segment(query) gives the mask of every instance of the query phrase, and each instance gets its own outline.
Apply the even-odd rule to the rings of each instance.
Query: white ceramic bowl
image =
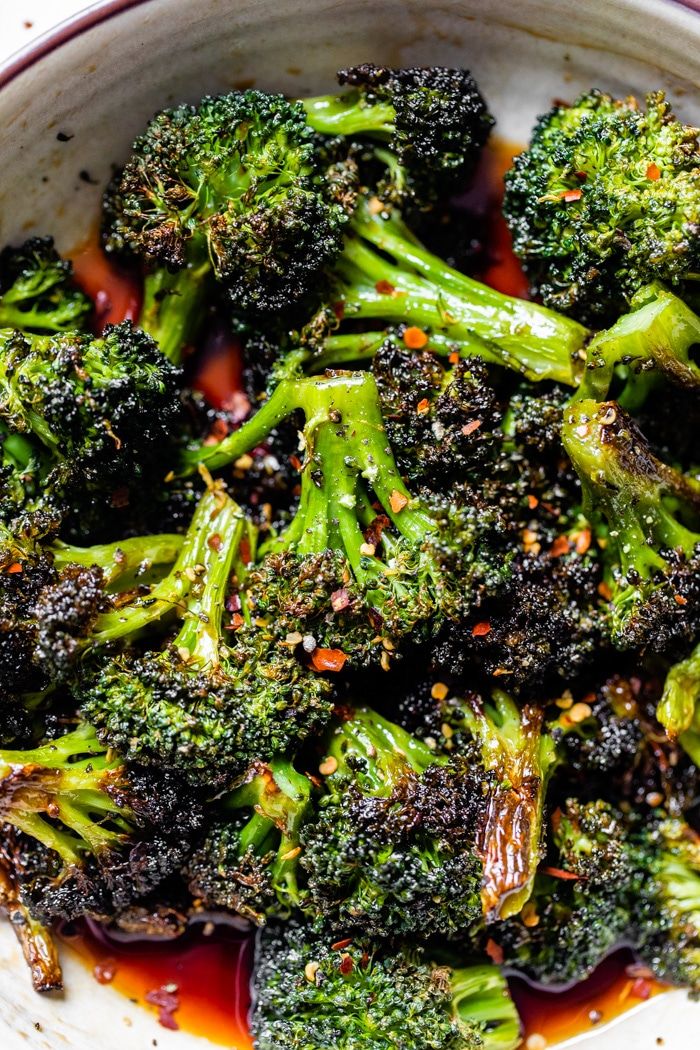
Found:
[[[410,0],[114,0],[95,6],[22,52],[0,71],[0,244],[34,232],[55,234],[60,248],[71,248],[92,230],[98,214],[100,193],[114,163],[123,159],[132,137],[157,108],[245,83],[295,94],[330,89],[336,68],[363,61],[399,64],[432,63],[466,65],[473,70],[498,120],[500,135],[524,141],[535,116],[548,107],[553,97],[570,97],[593,84],[622,94],[664,86],[682,116],[700,124],[700,15],[669,0]],[[4,1050],[95,1050],[141,1050],[153,1045],[178,1050],[211,1046],[206,1041],[160,1029],[154,1018],[94,981],[75,959],[66,959],[67,992],[60,999],[34,996],[10,929],[0,925],[0,1047]],[[689,1003],[682,992],[660,997],[610,1025],[566,1044],[601,1050],[633,1046],[640,1050],[692,1050],[699,1045],[700,1007]],[[72,136],[66,143],[56,139],[59,131]],[[87,170],[97,186],[79,178]]]

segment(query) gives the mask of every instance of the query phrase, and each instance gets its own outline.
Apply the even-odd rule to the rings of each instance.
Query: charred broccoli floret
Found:
[[[84,913],[103,915],[150,890],[181,865],[202,822],[201,807],[175,778],[127,769],[121,757],[101,744],[91,726],[83,723],[64,736],[53,739],[29,751],[0,751],[0,819],[28,839],[18,861],[21,898],[38,919],[71,918]]]
[[[309,811],[311,784],[307,777],[297,772],[290,760],[275,757],[269,764],[254,763],[238,785],[222,799],[203,844],[190,858],[186,872],[191,893],[205,909],[223,909],[237,913],[260,925],[273,916],[284,917],[300,905],[301,895],[298,883],[299,831]]]
[[[0,840],[0,912],[7,917],[20,945],[26,964],[29,969],[34,990],[41,993],[63,990],[63,976],[56,945],[49,929],[31,915],[30,911],[20,898],[17,867],[15,854],[16,848],[9,831],[5,827]]]
[[[181,418],[178,371],[162,358],[154,342],[128,322],[109,328],[101,339],[75,333],[33,337],[9,330],[0,331],[0,516],[7,522],[29,512],[46,511],[66,517],[77,533],[89,532],[97,516],[109,509],[127,508],[130,498],[143,498],[144,488],[163,477],[162,454],[171,442],[172,428]]]
[[[420,948],[391,946],[354,939],[333,944],[330,936],[320,936],[307,926],[294,922],[267,927],[258,940],[255,960],[254,1003],[251,1021],[255,1050],[349,1050],[361,1046],[369,1050],[399,1050],[406,1047],[439,1050],[513,1050],[520,1042],[520,1021],[499,969],[484,962],[455,969],[434,963]]]
[[[679,123],[662,91],[648,95],[645,109],[632,97],[619,101],[595,89],[579,97],[571,106],[559,104],[537,122],[528,150],[518,156],[506,178],[504,213],[512,233],[514,249],[524,264],[536,291],[548,306],[573,315],[587,323],[609,322],[624,311],[624,305],[641,286],[657,279],[682,289],[696,279],[700,266],[700,152],[697,129]]]
[[[475,845],[475,828],[483,802],[480,772],[462,758],[449,759],[366,707],[343,712],[327,738],[325,757],[319,768],[324,776],[323,791],[312,818],[302,826],[300,863],[306,874],[309,908],[323,925],[334,930],[363,931],[375,936],[449,934],[464,932],[481,919],[481,866]]]
[[[71,264],[55,251],[52,238],[31,238],[18,248],[5,248],[0,255],[0,329],[6,328],[38,333],[55,333],[81,330],[85,328],[93,307],[88,297],[73,284]]]
[[[249,89],[160,112],[134,144],[132,156],[105,196],[104,240],[107,251],[133,253],[152,268],[147,275],[142,323],[171,361],[180,361],[184,346],[195,337],[205,304],[208,284],[212,277],[221,283],[233,305],[240,310],[279,312],[304,297],[340,248],[346,210],[334,200],[333,179],[319,167],[314,148],[314,133],[306,122],[304,108],[281,97]]]
[[[442,196],[463,188],[471,175],[494,122],[472,76],[467,70],[438,67],[393,69],[365,64],[338,72],[339,85],[352,89],[343,94],[302,99],[309,124],[322,134],[353,139],[357,136],[367,136],[377,142],[372,156],[388,170],[379,185],[379,195],[393,201],[415,201],[421,205],[438,201]]]
[[[193,781],[216,784],[240,773],[256,758],[266,759],[300,741],[328,719],[332,705],[329,682],[305,666],[273,631],[244,618],[228,644],[225,639],[229,626],[224,620],[231,595],[231,574],[242,575],[245,569],[244,540],[250,529],[240,509],[221,488],[213,487],[201,500],[174,568],[142,599],[104,614],[96,621],[89,643],[95,652],[82,677],[79,692],[83,712],[107,742],[134,760],[180,771]],[[161,650],[155,652],[133,647],[105,660],[99,652],[109,642],[130,642],[141,628],[156,624],[173,611],[184,620],[176,636]]]
[[[602,517],[607,528],[605,555],[610,593],[610,633],[614,643],[621,648],[647,647],[657,651],[692,642],[700,626],[700,528],[700,482],[678,472],[657,459],[630,417],[614,402],[601,403],[585,400],[573,403],[565,412],[562,440],[581,479],[589,515]]]

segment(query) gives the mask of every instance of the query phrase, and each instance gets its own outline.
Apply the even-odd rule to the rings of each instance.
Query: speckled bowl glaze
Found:
[[[500,135],[524,141],[535,116],[547,108],[554,97],[570,97],[593,84],[623,94],[663,86],[684,118],[700,123],[700,13],[667,0],[440,0],[117,0],[98,4],[22,52],[0,70],[0,244],[34,232],[52,232],[63,249],[77,245],[95,227],[101,188],[148,117],[161,106],[246,84],[296,94],[329,89],[337,68],[362,61],[401,64],[436,63],[466,65],[473,70],[498,120]],[[160,1029],[154,1017],[107,988],[98,986],[76,958],[65,952],[66,994],[42,999],[33,993],[11,929],[0,924],[0,1048],[8,1050],[145,1050],[153,1045],[170,1050],[205,1050],[208,1041]],[[693,1050],[700,1045],[700,1008],[678,991],[660,997],[604,1027],[562,1045],[605,1050],[634,1046],[636,1050]]]

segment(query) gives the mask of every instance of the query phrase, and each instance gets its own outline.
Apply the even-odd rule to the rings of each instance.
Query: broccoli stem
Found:
[[[50,931],[41,923],[34,919],[26,905],[21,901],[13,872],[13,865],[9,858],[0,851],[0,909],[9,919],[21,948],[26,963],[30,970],[34,990],[41,993],[61,990],[63,986],[62,973],[57,951]]]
[[[511,1050],[520,1045],[521,1033],[521,1022],[504,977],[496,966],[480,964],[453,970],[450,977],[454,1017],[459,1021],[482,1028],[481,1035],[484,1050]]]
[[[69,565],[80,565],[86,567],[99,567],[103,572],[105,583],[110,584],[137,570],[145,571],[153,565],[169,565],[175,562],[183,544],[183,537],[177,534],[155,534],[124,539],[113,543],[88,547],[77,547],[57,540],[51,547],[54,559],[54,564],[59,571]]]
[[[491,702],[479,710],[465,704],[461,710],[465,723],[479,745],[484,768],[498,777],[480,828],[480,846],[483,864],[482,898],[485,915],[491,919],[504,919],[519,913],[531,894],[539,861],[543,810],[547,783],[556,762],[555,746],[550,734],[542,733],[543,709],[529,704],[520,709],[506,693],[494,689]]]
[[[371,709],[364,707],[353,709],[352,717],[341,722],[330,737],[327,754],[338,762],[337,770],[328,779],[350,773],[359,783],[363,791],[380,797],[390,796],[395,785],[405,774],[408,767],[419,775],[441,759],[423,742],[398,726],[388,721]],[[355,766],[358,756],[363,760],[361,771]]]
[[[163,266],[145,275],[144,293],[140,324],[143,329],[155,339],[165,357],[177,366],[182,362],[184,351],[196,338],[203,321],[211,263],[207,259],[203,262],[195,263],[173,273]]]
[[[380,102],[369,104],[364,100],[360,102],[351,92],[344,95],[318,96],[300,100],[306,111],[308,124],[321,134],[351,136],[358,134],[375,134],[384,139],[390,139],[394,131],[395,109],[390,103]]]
[[[674,739],[690,730],[693,724],[700,695],[700,643],[686,659],[675,664],[669,671],[665,681],[663,693],[657,708],[657,717],[669,736]],[[680,741],[683,745],[683,736]]]

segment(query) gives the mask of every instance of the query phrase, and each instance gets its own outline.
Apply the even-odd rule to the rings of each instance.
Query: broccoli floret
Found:
[[[55,251],[52,238],[31,238],[18,248],[5,248],[0,255],[0,329],[6,328],[38,333],[54,333],[84,330],[93,308],[90,299],[73,284],[72,266]]]
[[[338,72],[338,82],[352,90],[338,96],[324,96],[302,100],[309,124],[319,133],[353,139],[357,136],[367,136],[378,143],[371,155],[388,170],[379,185],[379,195],[393,201],[415,202],[423,206],[464,187],[474,168],[494,122],[472,76],[467,70],[438,67],[393,69],[365,64]]]
[[[97,620],[88,643],[94,652],[92,664],[85,668],[78,691],[84,716],[96,726],[101,736],[132,760],[177,770],[194,782],[217,784],[243,772],[254,758],[266,759],[300,741],[327,721],[332,707],[330,684],[313,670],[306,668],[279,636],[246,614],[228,645],[224,638],[232,624],[224,624],[232,574],[244,573],[243,540],[249,545],[250,528],[239,508],[220,487],[214,486],[201,500],[174,568],[146,597],[104,614]],[[111,642],[129,643],[142,628],[156,625],[172,611],[184,619],[181,628],[162,650],[155,651],[132,647],[106,660],[101,654],[102,647]]]
[[[0,843],[0,912],[7,917],[20,945],[24,959],[30,972],[33,987],[36,992],[50,992],[63,990],[63,976],[56,946],[50,931],[46,926],[34,918],[20,898],[16,866],[15,847],[8,829],[4,829]]]
[[[573,403],[565,412],[562,441],[581,479],[589,516],[602,516],[607,526],[605,557],[611,595],[609,629],[613,642],[620,648],[647,647],[658,652],[692,642],[700,626],[700,530],[696,529],[700,514],[700,482],[678,472],[657,459],[630,417],[615,402],[598,403],[588,400]]]
[[[241,428],[216,445],[193,445],[182,458],[181,472],[191,472],[198,463],[212,470],[231,462],[258,445],[284,419],[301,409],[305,416],[303,439],[307,458],[302,467],[300,505],[290,525],[261,549],[264,562],[245,587],[250,601],[267,616],[295,610],[295,578],[302,578],[306,602],[303,621],[283,617],[298,642],[309,635],[321,651],[343,649],[339,657],[364,666],[380,659],[385,665],[403,638],[427,632],[437,623],[448,619],[459,620],[477,592],[468,582],[482,580],[487,587],[497,587],[505,567],[493,558],[489,546],[488,517],[470,501],[414,499],[402,479],[386,437],[376,384],[370,373],[341,373],[322,379],[283,380],[258,412]]]
[[[311,788],[308,778],[298,773],[288,759],[276,758],[268,764],[254,763],[238,785],[220,801],[215,818],[202,845],[190,858],[186,871],[190,890],[200,905],[207,909],[226,909],[262,925],[271,916],[285,917],[300,904],[301,896],[297,877],[300,827],[308,814]]]
[[[437,1050],[513,1050],[520,1042],[520,1022],[505,981],[497,967],[482,963],[455,969],[433,963],[420,948],[344,939],[334,945],[330,936],[320,936],[306,926],[295,922],[267,927],[258,940],[254,970],[254,1006],[250,1021],[256,1050],[352,1050],[361,1046],[367,1050],[400,1050],[409,1046]]]
[[[251,90],[203,100],[195,107],[187,105],[158,113],[143,134],[134,143],[131,159],[105,195],[104,238],[107,251],[133,253],[154,269],[147,275],[142,323],[171,361],[179,362],[184,346],[195,337],[204,307],[208,284],[212,277],[221,283],[233,305],[239,310],[277,313],[302,299],[315,284],[322,269],[341,248],[345,209],[335,201],[333,180],[319,167],[314,148],[314,132],[306,123],[304,107],[277,96]]]
[[[181,421],[180,372],[163,359],[153,341],[128,322],[108,328],[101,339],[75,333],[33,337],[9,330],[0,331],[0,516],[7,522],[29,512],[45,511],[67,517],[69,527],[82,535],[101,522],[105,510],[128,507],[130,498],[144,498],[143,490],[163,477],[163,452],[172,442],[172,428]]]
[[[611,322],[625,309],[624,305],[642,285],[659,280],[683,288],[686,281],[692,282],[700,269],[700,154],[697,129],[679,123],[662,91],[647,95],[645,110],[633,97],[621,101],[594,89],[568,106],[559,104],[537,122],[528,150],[516,157],[512,170],[507,174],[504,213],[512,234],[515,252],[522,259],[535,291],[549,307],[568,313],[587,323]]]
[[[0,751],[0,819],[28,839],[26,854],[19,862],[21,898],[37,919],[74,918],[86,912],[100,916],[149,891],[182,864],[202,823],[202,811],[194,796],[175,778],[126,769],[122,758],[99,742],[93,728],[83,723],[71,732],[28,751]]]
[[[318,916],[319,922],[333,929],[358,930],[378,936],[448,934],[463,932],[481,920],[481,865],[475,846],[475,828],[483,802],[480,770],[459,757],[452,759],[436,753],[426,744],[367,708],[345,710],[327,738],[325,756],[319,768],[324,776],[323,791],[312,817],[300,829],[301,865],[307,875],[308,909]]]

